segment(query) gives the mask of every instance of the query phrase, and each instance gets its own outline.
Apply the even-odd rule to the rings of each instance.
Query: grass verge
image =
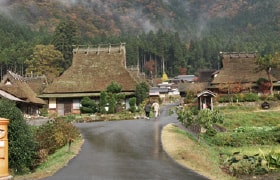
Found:
[[[175,125],[173,124],[169,124],[163,128],[161,137],[164,150],[166,151],[168,155],[178,163],[185,167],[193,170],[206,177],[210,179],[229,180],[236,179],[230,176],[225,173],[220,169],[219,164],[217,157],[218,157],[218,152],[214,149],[204,144],[203,143],[199,144],[191,137],[185,132]]]
[[[68,145],[67,145],[62,148],[58,150],[53,154],[48,157],[47,161],[43,163],[37,168],[35,172],[28,174],[20,176],[16,176],[15,175],[14,180],[35,180],[44,178],[52,175],[58,171],[58,170],[67,165],[69,161],[75,157],[79,152],[84,141],[81,137],[72,143],[70,151],[68,151]]]

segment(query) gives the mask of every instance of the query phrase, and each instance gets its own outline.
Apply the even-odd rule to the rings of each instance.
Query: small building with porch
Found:
[[[212,92],[208,90],[205,90],[197,94],[198,102],[198,109],[200,110],[208,108],[211,110],[213,110],[213,98],[217,96]]]

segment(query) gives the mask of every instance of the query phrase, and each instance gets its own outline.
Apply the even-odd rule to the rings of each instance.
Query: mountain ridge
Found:
[[[136,0],[132,2],[125,0],[86,0],[54,0],[50,1],[44,0],[39,1],[29,0],[13,0],[0,3],[2,7],[0,11],[10,15],[19,21],[27,24],[34,30],[44,29],[51,34],[62,19],[70,19],[76,22],[80,28],[80,33],[86,37],[96,37],[104,34],[109,35],[119,35],[124,33],[135,34],[139,34],[143,32],[156,31],[160,29],[179,32],[183,36],[189,38],[194,35],[199,36],[198,31],[202,32],[211,23],[222,20],[237,25],[233,31],[244,28],[245,23],[251,29],[262,27],[263,23],[257,21],[267,16],[267,24],[272,26],[278,18],[280,10],[280,2],[273,0],[268,2],[259,0],[229,0],[225,2],[222,0],[209,1],[205,0],[159,0],[155,1],[149,0]],[[239,17],[244,14],[254,18],[248,19]]]

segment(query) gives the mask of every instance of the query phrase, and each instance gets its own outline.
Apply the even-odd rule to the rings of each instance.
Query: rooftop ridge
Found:
[[[76,45],[74,46],[73,53],[75,54],[79,53],[80,54],[85,54],[94,53],[99,54],[101,52],[113,53],[117,52],[121,53],[122,51],[125,52],[125,43],[112,44],[108,43],[110,44],[106,44],[90,45]]]

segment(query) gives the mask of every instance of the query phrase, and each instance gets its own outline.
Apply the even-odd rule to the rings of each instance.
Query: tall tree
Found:
[[[50,82],[56,77],[60,75],[63,71],[63,69],[61,65],[65,63],[64,62],[63,56],[61,52],[55,49],[53,45],[36,45],[34,49],[33,50],[33,54],[30,59],[26,60],[25,63],[26,63],[28,67],[27,66],[26,72],[27,74],[44,75],[48,78],[48,82]]]
[[[277,67],[279,64],[280,66],[280,56],[278,52],[277,52],[273,54],[275,55],[267,54],[262,56],[258,56],[256,60],[256,63],[258,66],[256,70],[257,70],[257,72],[264,70],[265,70],[267,74],[268,80],[269,81],[271,85],[270,90],[270,92],[273,96],[273,84],[271,76],[271,69]]]
[[[65,60],[63,67],[65,69],[66,69],[71,65],[73,56],[72,52],[73,50],[73,45],[77,45],[78,39],[77,29],[78,29],[76,24],[72,21],[66,20],[68,21],[63,21],[56,27],[52,42],[52,43],[55,47],[57,51],[58,50],[62,53]]]

